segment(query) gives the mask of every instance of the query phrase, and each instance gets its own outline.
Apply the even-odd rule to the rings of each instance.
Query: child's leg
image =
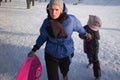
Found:
[[[87,68],[93,68],[93,63],[92,54],[88,53],[90,54],[87,54],[88,60],[89,64],[88,62]]]
[[[92,60],[93,62],[92,58],[92,54],[88,53],[87,52],[87,56],[89,64],[91,64],[93,63]]]
[[[98,58],[98,54],[94,54],[93,59],[93,69],[94,75],[96,78],[101,77],[101,72],[100,63]]]

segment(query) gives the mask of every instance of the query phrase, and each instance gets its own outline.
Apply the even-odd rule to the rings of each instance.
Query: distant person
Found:
[[[2,0],[0,0],[0,7],[1,5]]]
[[[4,1],[7,2],[7,0]],[[12,1],[10,0],[9,0],[10,2]]]
[[[30,9],[31,2],[33,7],[34,5],[34,0],[26,0],[27,5],[27,9]]]
[[[45,52],[45,59],[47,72],[48,78],[48,80],[59,80],[59,72],[58,68],[59,68],[63,76],[63,80],[68,80],[68,76],[67,76],[69,69],[70,63],[71,65],[71,60],[74,54],[74,43],[72,38],[72,34],[75,30],[77,32],[82,36],[83,36],[87,38],[90,38],[86,31],[85,30],[82,26],[80,22],[74,15],[68,14],[67,13],[67,9],[63,0],[50,0],[50,1],[47,7],[47,13],[48,15],[46,19],[44,20],[40,29],[40,34],[36,41],[36,43],[28,55],[30,57],[31,57],[35,54],[36,50],[38,50],[46,41]]]
[[[89,19],[87,25],[84,26],[84,28],[87,32],[91,34],[92,38],[93,39],[89,40],[85,39],[83,38],[85,37],[78,35],[83,39],[84,39],[84,47],[84,51],[87,55],[89,63],[87,66],[88,68],[92,68],[93,66],[94,77],[95,75],[95,80],[100,80],[101,75],[101,71],[100,64],[98,57],[99,49],[99,41],[98,41],[100,38],[99,32],[99,28],[100,28],[102,24],[101,19],[97,16],[93,15],[89,15]]]
[[[1,5],[2,0],[0,0],[0,7]],[[7,0],[4,1],[7,2]],[[10,2],[12,1],[10,0],[9,0]]]

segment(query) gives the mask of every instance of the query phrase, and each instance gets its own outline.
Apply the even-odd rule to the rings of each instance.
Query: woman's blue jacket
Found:
[[[48,33],[46,29],[50,24],[49,25],[48,18],[47,18],[44,20],[42,25],[40,29],[40,34],[36,41],[36,45],[39,47],[41,47],[46,41],[45,52],[46,52],[50,55],[52,56],[60,59],[66,57],[70,56],[73,52],[74,54],[74,43],[72,37],[72,33],[75,31],[82,35],[85,35],[86,33],[85,29],[83,28],[80,22],[75,16],[68,14],[67,13],[67,18],[62,24],[62,25],[66,31],[68,35],[68,37],[66,38],[59,38],[59,39],[51,37]]]

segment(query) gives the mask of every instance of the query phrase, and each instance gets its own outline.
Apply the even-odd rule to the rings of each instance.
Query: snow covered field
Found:
[[[48,3],[48,1],[39,3],[38,1],[35,1],[35,6],[30,9],[26,9],[26,5],[25,0],[12,0],[12,2],[9,2],[9,0],[6,4],[3,0],[2,5],[1,7],[0,5],[0,80],[15,80],[15,78],[25,58],[32,47],[35,43],[35,41],[39,34],[40,25],[41,25],[44,19],[47,16],[46,11],[46,6]],[[103,24],[101,29],[100,30],[101,39],[100,40],[100,48],[99,57],[101,65],[102,73],[102,75],[101,80],[119,80],[120,78],[120,0],[82,0],[78,5],[74,5],[72,4],[77,2],[77,0],[64,0],[68,9],[68,14],[73,14],[81,21],[82,25],[86,24],[88,19],[88,15],[91,14],[98,15],[102,20]],[[83,46],[83,44],[82,40],[78,38],[78,34],[74,32],[73,36],[75,43],[75,55],[72,61],[72,62],[68,76],[69,76],[69,80],[94,80],[92,69],[88,69],[86,68],[87,60],[86,54],[84,54],[82,44]],[[36,54],[38,55],[40,60],[41,60],[43,68],[43,74],[41,80],[47,80],[47,76],[46,71],[44,59],[44,44],[37,52]],[[60,73],[60,80],[62,80],[62,76]]]

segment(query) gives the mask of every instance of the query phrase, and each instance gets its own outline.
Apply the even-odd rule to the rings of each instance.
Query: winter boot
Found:
[[[92,69],[93,67],[93,63],[89,63],[87,66],[87,68],[88,68]]]

